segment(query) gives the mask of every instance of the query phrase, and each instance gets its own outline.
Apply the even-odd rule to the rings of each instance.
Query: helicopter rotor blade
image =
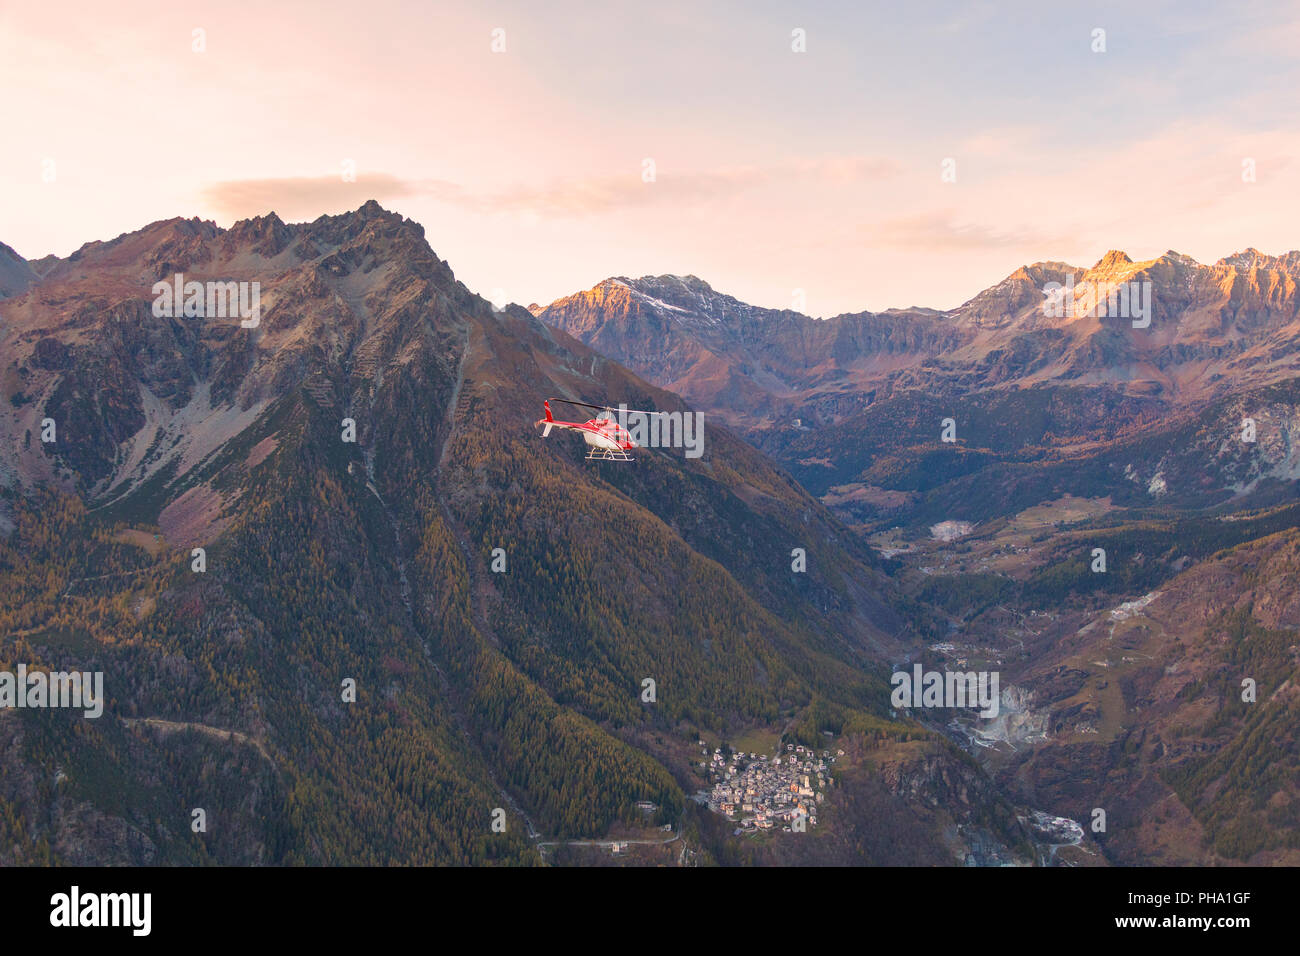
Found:
[[[618,408],[608,405],[600,405],[564,399],[551,398],[546,401],[555,402],[559,402],[600,411],[618,412]],[[659,411],[649,411],[629,408],[626,411],[630,413],[634,412],[645,415],[665,415],[670,413]]]

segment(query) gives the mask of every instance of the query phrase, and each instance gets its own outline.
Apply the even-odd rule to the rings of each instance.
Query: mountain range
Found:
[[[1112,252],[1089,271],[1054,262],[1027,266],[952,312],[912,309],[820,319],[745,305],[693,277],[617,278],[545,307],[493,306],[460,283],[415,223],[369,202],[354,212],[291,225],[270,214],[224,228],[179,218],[31,263],[0,246],[0,665],[103,670],[109,703],[98,721],[59,711],[0,711],[0,863],[598,863],[621,857],[644,863],[1075,863],[1296,862],[1295,583],[1296,253],[1272,259],[1249,250],[1207,268],[1173,253],[1142,264]],[[835,755],[818,827],[808,833],[741,834],[704,799],[712,754],[788,752],[797,745]],[[554,397],[664,411],[704,410],[708,424],[703,458],[643,449],[634,464],[586,462],[579,442],[536,434],[543,400]],[[990,721],[900,711],[890,705],[890,672],[910,663],[1003,671],[1003,713]],[[1043,286],[1068,282],[1151,282],[1152,319],[1044,316]],[[258,284],[260,320],[156,315],[154,284],[187,281]],[[1111,826],[1055,840],[1041,815],[1090,822],[1102,807]],[[1258,683],[1257,703],[1237,699],[1243,675]]]
[[[1299,251],[1272,258],[1250,248],[1207,267],[1173,251],[1139,263],[1114,250],[1089,269],[1052,261],[1028,265],[951,311],[917,308],[843,314],[822,321],[797,312],[754,307],[718,292],[695,276],[613,277],[589,290],[529,309],[541,318],[746,431],[781,427],[798,417],[806,427],[835,424],[904,387],[1027,388],[1047,382],[1112,385],[1127,394],[1187,402],[1247,383],[1260,384],[1294,375],[1294,358],[1285,347],[1297,333]],[[1046,285],[1070,282],[1079,286],[1150,282],[1154,307],[1150,326],[1137,334],[1125,319],[1101,314],[1051,317],[1044,308]]]
[[[1090,474],[1099,467],[1130,501],[1217,501],[1293,477],[1298,463],[1290,451],[1294,423],[1284,408],[1270,403],[1271,388],[1296,377],[1300,328],[1300,252],[1269,258],[1250,248],[1207,267],[1174,252],[1142,263],[1113,250],[1089,270],[1052,262],[1028,265],[950,312],[920,309],[842,315],[826,320],[745,305],[693,277],[615,278],[534,311],[544,321],[560,328],[721,419],[788,469],[801,483],[852,520],[929,522],[937,512],[968,496],[970,474],[978,473],[1019,505],[1041,489],[1022,490],[1015,464],[1069,459],[1072,476],[1056,483],[1079,495],[1100,489]],[[1045,290],[1051,283],[1080,287],[1148,285],[1152,312],[1144,329],[1104,308],[1054,318],[1045,307]],[[1217,442],[1251,415],[1270,422],[1263,455],[1246,456]],[[955,420],[954,454],[934,458],[944,418]],[[1122,447],[1124,462],[1106,460]],[[1200,474],[1208,457],[1210,481]]]

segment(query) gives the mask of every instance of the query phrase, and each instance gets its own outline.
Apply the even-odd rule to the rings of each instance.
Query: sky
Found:
[[[491,299],[544,304],[617,275],[692,274],[749,303],[822,315],[909,306],[954,307],[1027,263],[1048,260],[1089,266],[1115,248],[1140,261],[1172,249],[1208,263],[1250,246],[1275,255],[1300,246],[1300,2],[852,2],[392,2],[0,1],[0,240],[29,259],[58,254],[174,216],[209,218],[221,226],[273,210],[288,222],[354,209],[370,198],[423,224],[430,245],[471,289]]]

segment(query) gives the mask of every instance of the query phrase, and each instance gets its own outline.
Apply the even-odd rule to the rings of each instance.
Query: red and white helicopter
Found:
[[[553,427],[580,432],[589,448],[586,460],[603,460],[632,461],[636,460],[628,453],[633,449],[639,447],[632,439],[628,431],[615,420],[616,410],[608,406],[601,406],[561,399],[549,399],[544,402],[545,417],[534,424],[545,426],[541,437],[548,437]],[[550,404],[551,400],[579,407],[596,410],[598,414],[585,422],[570,422],[553,419]]]

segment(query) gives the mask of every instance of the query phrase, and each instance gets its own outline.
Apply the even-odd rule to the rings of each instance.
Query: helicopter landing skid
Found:
[[[591,446],[585,460],[636,461],[627,451],[621,449],[612,449],[592,447]]]

